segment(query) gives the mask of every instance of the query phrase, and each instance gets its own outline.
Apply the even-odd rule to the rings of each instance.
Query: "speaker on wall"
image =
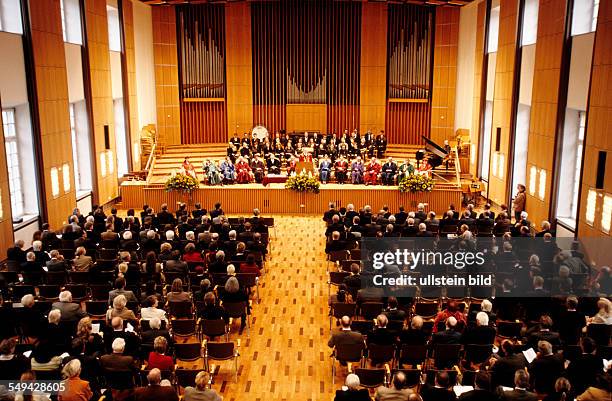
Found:
[[[496,135],[495,148],[495,152],[499,152],[501,144],[500,145],[501,137],[501,127],[496,127]]]
[[[104,137],[105,149],[108,150],[110,149],[110,140],[109,125],[104,125]]]
[[[599,151],[598,158],[596,174],[596,189],[604,189],[605,175],[606,166],[607,152],[605,151]]]

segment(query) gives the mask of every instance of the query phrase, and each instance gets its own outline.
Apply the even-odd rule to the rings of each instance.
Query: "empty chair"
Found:
[[[84,299],[88,297],[87,286],[82,284],[68,284],[65,286],[66,290],[70,291],[73,297],[73,299],[79,301]]]
[[[202,334],[212,340],[217,337],[224,337],[227,342],[229,339],[229,332],[227,324],[224,319],[207,320],[202,320],[200,325]]]
[[[174,302],[170,301],[168,304],[169,314],[176,318],[189,318],[193,316],[193,308],[191,302]]]
[[[388,365],[384,368],[363,368],[359,367],[355,368],[353,373],[359,377],[361,387],[372,388],[376,388],[380,386],[385,386],[388,384],[388,380],[390,372]]]
[[[197,343],[175,343],[174,346],[175,356],[177,360],[184,361],[196,361],[202,357],[202,350],[203,344]]]
[[[399,354],[398,365],[401,368],[405,364],[414,366],[419,365],[423,365],[427,357],[427,345],[414,345],[402,344],[400,348]]]
[[[364,319],[369,320],[376,318],[383,310],[383,302],[366,302],[361,304],[360,309],[360,314]]]
[[[365,345],[364,343],[359,343],[355,344],[339,344],[335,346],[332,355],[332,383],[336,382],[335,381],[336,371],[336,361],[343,362],[359,362],[360,364],[363,362]]]
[[[372,320],[352,320],[351,323],[351,330],[354,331],[361,333],[362,335],[366,335],[371,331],[372,331],[374,324]]]
[[[176,383],[179,388],[179,393],[181,386],[183,389],[189,386],[193,386],[194,384],[196,375],[202,370],[198,369],[191,369],[177,368],[174,372]]]
[[[331,331],[332,325],[332,318],[340,319],[344,316],[347,316],[351,318],[355,315],[356,308],[356,304],[350,303],[339,302],[335,302],[331,304],[330,328]]]
[[[87,271],[71,271],[70,273],[69,271],[69,276],[71,283],[76,284],[89,284],[90,280],[90,273]]]
[[[12,297],[15,301],[19,302],[24,295],[29,294],[34,294],[35,290],[33,285],[14,285],[10,287],[12,293]]]
[[[249,331],[250,328],[248,316],[248,306],[247,302],[223,302],[223,307],[226,312],[228,317],[234,319],[239,318],[244,319],[245,324],[247,331],[247,336],[251,335]]]
[[[198,335],[196,320],[194,319],[172,319],[171,321],[172,331],[175,336],[185,337],[196,336]]]
[[[434,318],[438,311],[438,302],[422,302],[420,301],[415,304],[414,309],[414,314],[421,316],[424,318]]]
[[[457,363],[458,363],[461,349],[461,344],[435,344],[433,349],[433,353],[434,363],[437,369],[442,369],[450,367]]]
[[[105,318],[108,308],[107,301],[98,301],[92,300],[94,301],[85,301],[85,309],[88,315],[92,317]]]
[[[384,363],[388,363],[394,360],[396,350],[394,345],[382,345],[378,344],[370,343],[367,348],[368,354],[368,358],[372,363],[377,364]]]
[[[38,286],[39,292],[39,296],[46,299],[58,299],[60,291],[60,286],[58,285],[40,285]]]
[[[393,369],[392,375],[399,371],[404,373],[406,380],[406,388],[415,388],[419,386],[421,382],[422,371],[419,369]]]
[[[522,323],[518,322],[510,321],[498,321],[497,324],[498,327],[497,332],[497,336],[504,338],[517,338],[521,336]]]
[[[204,364],[205,370],[212,374],[209,362],[211,360],[234,360],[235,381],[237,382],[238,378],[238,362],[239,354],[238,350],[240,346],[240,339],[238,339],[236,345],[232,342],[212,342],[205,340],[203,341],[204,357]]]
[[[492,352],[492,344],[483,345],[479,344],[466,344],[465,347],[465,358],[467,362],[472,363],[482,363],[486,361],[490,356]]]
[[[45,280],[46,284],[53,285],[62,285],[66,284],[67,280],[67,273],[65,272],[47,272],[45,275]]]

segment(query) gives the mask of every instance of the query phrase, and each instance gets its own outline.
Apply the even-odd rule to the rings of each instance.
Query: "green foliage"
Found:
[[[165,188],[167,192],[174,191],[181,191],[179,192],[189,193],[199,187],[199,183],[197,179],[191,176],[179,173],[168,178],[165,184]]]
[[[399,183],[399,191],[403,193],[408,192],[416,193],[417,192],[431,192],[434,187],[434,179],[426,175],[422,174],[412,174],[402,179]]]

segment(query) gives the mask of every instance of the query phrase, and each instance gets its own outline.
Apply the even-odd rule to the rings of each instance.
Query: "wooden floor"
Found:
[[[253,401],[282,400],[301,401],[314,400],[332,400],[335,392],[346,375],[346,368],[338,373],[336,384],[332,388],[330,352],[327,343],[329,335],[327,275],[324,248],[324,223],[321,216],[275,216],[276,236],[272,230],[272,251],[260,288],[261,304],[254,303],[249,340],[245,332],[239,336],[236,331],[238,323],[233,326],[232,341],[240,337],[242,342],[238,383],[234,382],[232,361],[217,363],[220,369],[215,376],[214,389],[221,393],[225,401],[249,400]]]

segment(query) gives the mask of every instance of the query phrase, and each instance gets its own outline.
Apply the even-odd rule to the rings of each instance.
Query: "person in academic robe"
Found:
[[[326,156],[320,161],[319,166],[319,177],[321,182],[324,183],[328,183],[326,182],[330,179],[331,173],[331,169],[332,165],[330,160],[328,156]]]
[[[230,142],[228,147],[226,155],[231,159],[233,164],[234,162],[235,164],[237,157],[239,157],[239,152],[237,146]]]
[[[363,183],[364,166],[362,161],[360,157],[359,156],[355,159],[354,159],[351,165],[351,180],[352,184],[359,184]]]
[[[250,148],[248,143],[243,142],[239,152],[242,157],[249,157],[250,155]]]
[[[376,139],[376,147],[377,157],[381,159],[384,155],[386,151],[387,147],[387,140],[385,136],[384,131],[380,131],[380,132]]]
[[[204,163],[203,168],[206,177],[209,185],[216,185],[221,184],[222,180],[221,174],[219,168],[214,160],[207,159]]]
[[[226,156],[226,159],[220,162],[220,166],[219,166],[223,181],[224,184],[233,184],[236,179],[236,174],[235,167],[230,158]]]
[[[381,177],[383,185],[393,185],[395,176],[397,172],[397,164],[393,161],[392,157],[389,157],[386,163],[382,167]]]
[[[296,172],[296,167],[298,160],[294,155],[291,155],[291,156],[288,161],[287,170],[287,174],[290,175]]]
[[[364,183],[367,185],[376,185],[378,181],[378,177],[381,171],[382,167],[375,157],[374,157],[370,159],[370,162],[365,166]]]
[[[311,153],[307,151],[303,151],[300,155],[299,157],[299,161],[302,162],[307,162],[312,163],[313,161],[313,157]]]
[[[261,183],[263,179],[263,177],[265,173],[265,165],[263,161],[260,157],[259,154],[255,154],[255,156],[251,163],[251,169],[253,173],[255,180],[257,183]]]
[[[190,176],[197,179],[195,168],[191,162],[190,162],[188,157],[185,157],[185,158],[182,164],[182,172],[186,175]]]
[[[290,141],[285,145],[284,150],[284,159],[287,160],[291,158],[291,157],[295,155],[295,149],[291,141]]]
[[[401,181],[402,179],[414,174],[414,167],[407,158],[399,167],[398,169],[397,182]]]
[[[231,138],[230,143],[236,147],[237,148],[239,148],[241,143],[240,139],[238,135],[238,133],[234,133],[233,137]]]
[[[347,157],[349,152],[349,146],[345,140],[343,139],[341,139],[341,141],[339,145],[338,146],[338,156],[340,156]]]
[[[249,183],[253,180],[253,176],[251,170],[251,168],[248,163],[244,158],[240,157],[237,162],[235,166],[236,170],[236,179],[237,183]]]
[[[339,159],[335,162],[334,167],[336,179],[340,184],[344,184],[347,178],[348,164],[348,163],[345,158],[342,154],[340,154]]]
[[[318,145],[320,143],[321,139],[321,137],[315,132],[313,135],[313,137],[311,139],[314,145]]]
[[[271,153],[269,158],[266,163],[267,164],[268,174],[280,175],[281,171],[281,161],[275,157],[274,153]]]

